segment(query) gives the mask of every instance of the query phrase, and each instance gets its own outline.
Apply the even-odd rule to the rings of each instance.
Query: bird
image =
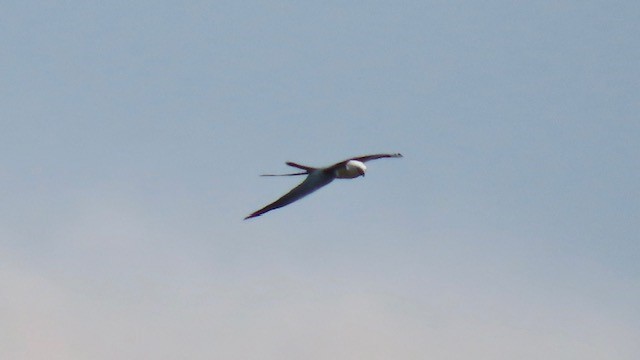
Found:
[[[364,177],[367,168],[364,163],[368,161],[383,158],[397,158],[404,157],[399,153],[393,153],[389,154],[378,154],[368,155],[350,158],[326,167],[322,167],[318,168],[299,164],[294,162],[285,162],[289,166],[303,170],[302,172],[283,174],[264,174],[260,176],[296,176],[307,175],[304,181],[284,195],[275,201],[252,213],[243,219],[246,220],[260,216],[268,212],[288,205],[304,197],[329,184],[335,179],[353,179],[361,176]]]

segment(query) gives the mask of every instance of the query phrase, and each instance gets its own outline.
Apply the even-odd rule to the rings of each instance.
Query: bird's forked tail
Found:
[[[312,171],[315,170],[316,170],[316,168],[299,164],[292,162],[286,162],[287,165],[293,167],[301,169],[306,171],[307,173]]]
[[[302,172],[295,173],[281,174],[263,174],[259,176],[292,176],[307,175],[314,170],[316,170],[316,168],[311,167],[291,162],[286,162],[287,165],[304,170],[306,171]]]

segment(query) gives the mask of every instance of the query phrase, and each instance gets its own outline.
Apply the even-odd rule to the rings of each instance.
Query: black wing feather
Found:
[[[327,173],[322,171],[318,171],[310,174],[304,181],[287,193],[272,203],[267,205],[261,209],[258,210],[246,217],[245,220],[251,218],[259,216],[269,211],[285,206],[298,200],[308,195],[333,181],[334,177]]]
[[[335,164],[331,167],[334,168],[340,166],[342,166],[348,162],[348,161],[353,160],[359,161],[364,163],[365,162],[372,160],[383,158],[391,158],[404,157],[399,153],[394,153],[392,154],[377,154],[361,156],[348,159],[345,160]]]

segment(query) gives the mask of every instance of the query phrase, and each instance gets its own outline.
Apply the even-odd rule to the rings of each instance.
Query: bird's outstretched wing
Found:
[[[318,170],[310,173],[304,181],[274,202],[251,214],[245,218],[245,220],[251,218],[259,216],[267,212],[287,205],[296,201],[330,183],[334,178],[331,174]]]
[[[333,167],[341,166],[347,163],[348,161],[353,160],[359,161],[364,163],[365,162],[372,160],[383,158],[393,158],[404,157],[399,153],[395,153],[391,154],[378,154],[368,155],[350,158],[343,161],[337,163],[332,166]]]

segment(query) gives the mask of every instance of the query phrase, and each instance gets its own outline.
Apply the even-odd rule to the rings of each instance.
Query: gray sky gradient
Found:
[[[640,352],[640,92],[640,5],[637,1],[439,2],[412,1],[296,2],[156,1],[8,2],[0,5],[0,321],[0,358],[15,359],[393,359],[637,359]],[[366,178],[337,181],[301,201],[247,222],[241,218],[287,192],[300,178],[259,178],[257,174],[287,171],[285,160],[321,167],[353,156],[381,152],[402,152],[405,158],[371,161]]]

